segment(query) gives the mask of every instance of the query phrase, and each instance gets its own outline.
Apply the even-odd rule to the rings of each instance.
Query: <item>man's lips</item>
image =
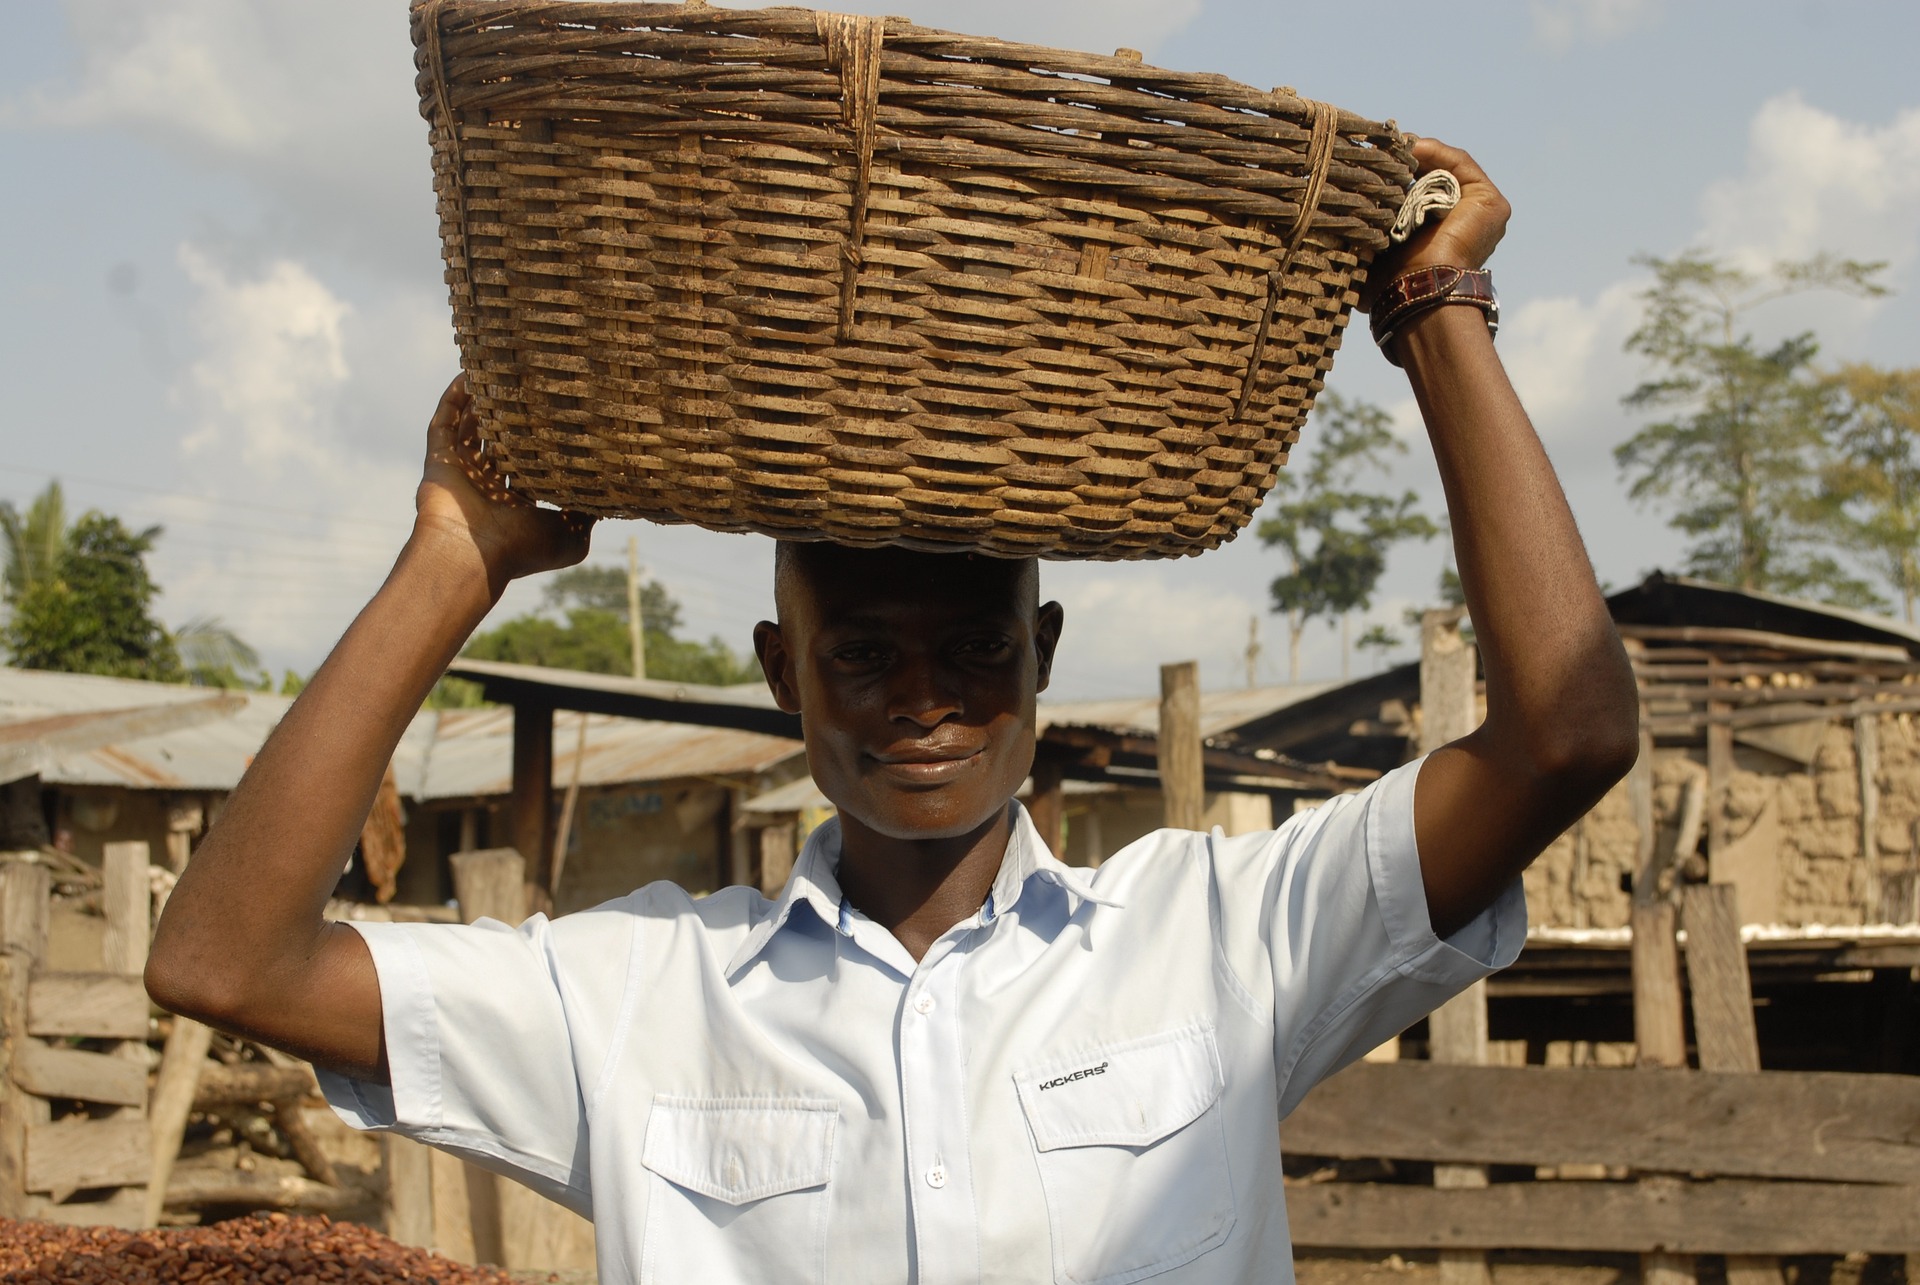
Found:
[[[870,753],[867,757],[878,767],[880,774],[906,783],[938,784],[966,772],[983,754],[985,746],[943,746],[939,747],[917,747]]]

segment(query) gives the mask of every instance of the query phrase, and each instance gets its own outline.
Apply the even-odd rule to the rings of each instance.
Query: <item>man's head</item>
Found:
[[[1039,604],[1037,564],[966,554],[940,554],[783,542],[776,553],[777,623],[763,622],[755,628],[755,647],[780,707],[802,715],[809,762],[816,783],[845,816],[895,840],[957,838],[996,817],[1031,769],[1035,737],[1035,697],[1047,684],[1064,613],[1057,603]]]

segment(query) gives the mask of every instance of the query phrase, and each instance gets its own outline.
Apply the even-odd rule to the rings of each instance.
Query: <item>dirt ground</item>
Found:
[[[1564,1255],[1498,1253],[1489,1256],[1494,1285],[1636,1285],[1641,1276],[1636,1256]],[[1438,1264],[1433,1254],[1391,1255],[1324,1253],[1297,1254],[1295,1268],[1298,1285],[1438,1285]],[[1783,1263],[1783,1285],[1920,1285],[1920,1262],[1912,1275],[1901,1258],[1854,1255],[1843,1258],[1813,1257],[1787,1259]],[[1699,1285],[1726,1285],[1724,1261],[1716,1256],[1702,1256],[1695,1261]]]

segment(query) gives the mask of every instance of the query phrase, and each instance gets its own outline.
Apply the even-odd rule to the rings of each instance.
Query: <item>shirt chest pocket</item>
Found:
[[[838,1104],[817,1099],[709,1098],[659,1095],[650,1110],[640,1161],[650,1173],[641,1280],[669,1285],[695,1280],[707,1285],[764,1279],[769,1265],[777,1265],[782,1281],[823,1282]]]
[[[1015,1074],[1016,1087],[1029,1125],[1048,1210],[1055,1281],[1084,1285],[1122,1285],[1181,1266],[1225,1241],[1234,1223],[1234,1202],[1220,1099],[1224,1080],[1212,1029],[1192,1026],[1141,1039],[1098,1047]]]

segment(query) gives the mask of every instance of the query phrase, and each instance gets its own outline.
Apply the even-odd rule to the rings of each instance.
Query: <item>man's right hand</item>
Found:
[[[429,424],[427,450],[422,480],[416,493],[415,539],[453,555],[477,557],[486,570],[491,594],[496,600],[511,579],[578,564],[587,553],[593,519],[580,515],[539,508],[512,490],[482,449],[478,419],[463,374],[448,385]]]

